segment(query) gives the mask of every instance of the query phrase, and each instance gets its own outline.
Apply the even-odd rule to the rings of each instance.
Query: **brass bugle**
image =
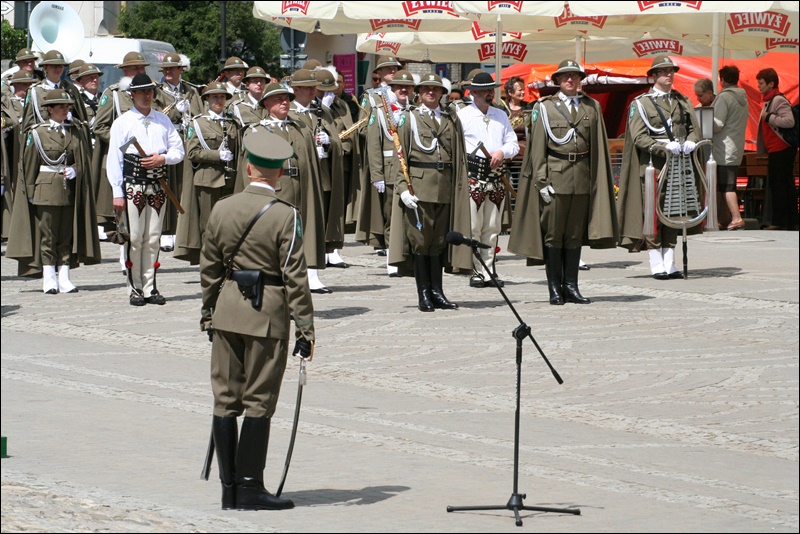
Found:
[[[339,140],[345,140],[357,130],[363,126],[368,120],[368,117],[364,117],[355,123],[347,129],[339,133]]]

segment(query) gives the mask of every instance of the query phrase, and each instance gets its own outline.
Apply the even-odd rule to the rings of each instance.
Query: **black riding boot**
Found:
[[[222,488],[222,510],[236,509],[236,494],[235,473],[238,432],[237,417],[224,417],[214,416],[212,424],[213,437],[218,463]]]
[[[563,269],[562,264],[562,249],[546,246],[544,248],[546,274],[551,305],[564,305],[564,300],[562,293]]]
[[[265,466],[269,438],[270,418],[244,417],[237,454],[236,471],[236,504],[238,510],[268,510],[289,509],[294,507],[294,503],[290,500],[277,497],[266,490],[263,483],[263,473]]]
[[[442,284],[443,274],[443,267],[441,254],[433,256],[429,256],[431,285],[431,297],[434,307],[442,309],[458,309],[458,304],[452,302],[447,299],[443,292]]]
[[[417,287],[418,297],[419,298],[418,307],[422,312],[430,312],[434,311],[434,305],[431,298],[430,256],[414,254],[413,261],[414,274]]]
[[[563,249],[564,255],[563,264],[564,262],[564,277],[562,289],[565,301],[581,304],[590,304],[591,300],[582,296],[579,291],[578,286],[578,277],[581,252],[581,248]]]

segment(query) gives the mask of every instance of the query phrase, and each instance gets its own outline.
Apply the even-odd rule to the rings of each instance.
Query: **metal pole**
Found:
[[[27,48],[31,48],[31,41],[30,24],[30,20],[32,8],[32,1],[28,0],[26,1],[27,7]]]
[[[295,71],[295,66],[296,68],[295,61],[296,61],[295,56],[296,52],[295,47],[295,30],[291,28],[290,33],[290,49],[291,71],[292,75]]]
[[[713,89],[715,94],[717,94],[719,62],[721,49],[720,42],[720,14],[714,12],[712,22],[712,39],[711,43],[712,51],[712,60],[710,78],[712,82]]]
[[[227,2],[223,0],[221,3],[221,52],[220,63],[223,67],[227,59],[226,42],[226,4]]]

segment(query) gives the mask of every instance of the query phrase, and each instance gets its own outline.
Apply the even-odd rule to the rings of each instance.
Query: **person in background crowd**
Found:
[[[772,218],[767,230],[795,230],[798,224],[797,191],[792,170],[797,151],[786,143],[778,132],[778,128],[796,127],[790,101],[779,90],[779,77],[774,68],[764,68],[755,75],[764,103],[759,120],[757,144],[758,154],[768,154],[767,186],[772,202]]]
[[[706,78],[700,78],[695,82],[693,87],[695,92],[695,95],[700,105],[700,106],[707,107],[712,106],[715,98],[713,85],[710,79]]]
[[[508,79],[504,84],[505,97],[502,101],[513,129],[517,137],[517,141],[524,141],[526,136],[527,129],[530,124],[530,112],[532,104],[524,100],[525,94],[525,88],[524,81],[519,76],[515,76]]]
[[[721,90],[713,102],[714,114],[713,156],[717,164],[718,218],[720,222],[725,221],[720,227],[729,231],[745,229],[745,224],[739,208],[736,182],[739,167],[744,154],[745,136],[749,113],[748,98],[744,89],[738,86],[739,78],[739,69],[735,66],[729,65],[719,69]]]

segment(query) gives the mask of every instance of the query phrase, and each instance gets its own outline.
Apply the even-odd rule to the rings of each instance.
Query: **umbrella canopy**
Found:
[[[321,32],[327,34],[352,34],[364,32],[469,31],[472,21],[456,12],[451,2],[388,1],[376,2],[348,1],[315,1],[298,2],[254,1],[253,17],[306,32],[313,32],[318,24]]]

